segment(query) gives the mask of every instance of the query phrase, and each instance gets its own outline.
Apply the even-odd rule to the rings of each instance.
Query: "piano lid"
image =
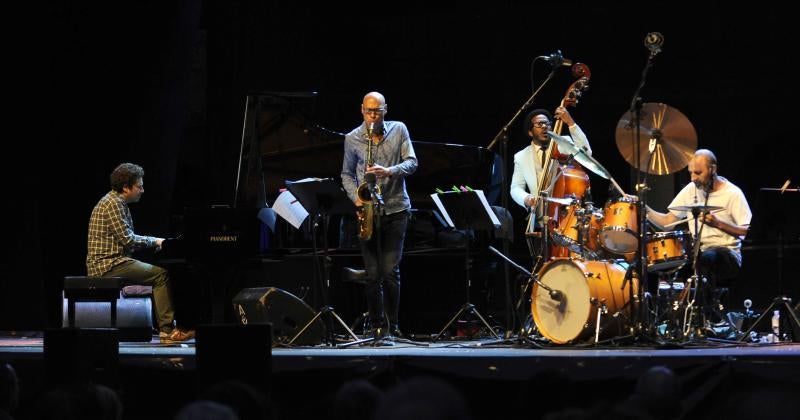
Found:
[[[311,177],[340,179],[342,165],[344,134],[321,126],[311,117],[314,96],[295,94],[291,96],[269,93],[258,96],[253,112],[253,135],[260,154],[260,163],[267,202],[271,204],[277,196],[280,188],[285,188],[285,181]],[[474,189],[483,189],[491,205],[499,198],[501,158],[487,148],[450,143],[412,141],[419,163],[417,171],[405,180],[413,208],[435,209],[430,196],[437,188],[448,190],[455,186],[469,186]]]

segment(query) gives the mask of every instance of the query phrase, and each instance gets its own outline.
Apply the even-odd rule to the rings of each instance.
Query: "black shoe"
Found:
[[[401,332],[397,326],[394,326],[390,328],[389,332],[389,336],[396,338],[403,339],[408,339],[406,335]]]
[[[394,337],[388,334],[388,332],[385,327],[379,327],[373,329],[371,334],[371,338],[373,339],[371,343],[373,347],[388,346],[394,346]]]
[[[385,338],[387,334],[387,331],[385,327],[376,327],[371,330],[370,334],[370,338],[372,338],[376,340],[379,340]]]

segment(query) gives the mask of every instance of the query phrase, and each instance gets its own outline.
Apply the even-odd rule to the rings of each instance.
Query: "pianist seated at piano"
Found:
[[[92,211],[88,227],[87,274],[93,277],[122,277],[130,284],[140,284],[152,286],[159,331],[159,339],[163,342],[181,342],[194,338],[194,331],[176,328],[173,309],[169,291],[169,276],[165,269],[132,258],[132,252],[137,249],[150,248],[160,248],[164,240],[163,238],[135,234],[129,204],[138,202],[144,191],[143,177],[145,172],[141,166],[130,163],[123,163],[116,167],[110,175],[111,190],[101,198]]]

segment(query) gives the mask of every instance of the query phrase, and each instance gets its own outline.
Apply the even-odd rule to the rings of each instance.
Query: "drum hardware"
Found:
[[[607,314],[608,310],[604,302],[600,302],[597,306],[596,322],[595,326],[595,330],[594,343],[597,344],[599,343],[600,326],[602,314]],[[592,298],[595,300],[596,304],[596,299]]]

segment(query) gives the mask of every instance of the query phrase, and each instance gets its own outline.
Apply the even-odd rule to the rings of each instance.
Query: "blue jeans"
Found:
[[[399,267],[402,256],[403,246],[409,215],[409,210],[380,217],[380,225],[376,222],[372,237],[367,241],[359,240],[360,247],[368,277],[365,289],[369,314],[373,327],[385,327],[384,312],[391,326],[395,328],[398,324],[398,316],[400,296],[400,271]],[[380,238],[381,252],[379,256],[378,252],[378,242]]]

